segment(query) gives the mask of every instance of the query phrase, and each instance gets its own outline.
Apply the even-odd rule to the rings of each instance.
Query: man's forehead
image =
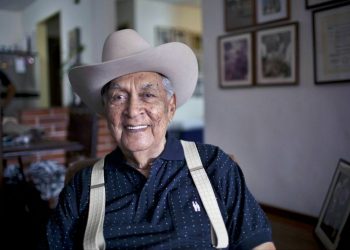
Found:
[[[124,88],[122,87],[131,83],[136,84],[138,88],[157,88],[162,85],[158,83],[160,83],[162,78],[161,77],[158,73],[150,72],[136,72],[138,73],[134,73],[122,76],[112,80],[111,82],[111,86],[109,86],[113,89]]]
[[[136,88],[139,89],[157,89],[162,86],[157,82],[153,81],[155,82],[143,82],[137,83]],[[126,83],[120,82],[112,82],[109,89],[111,90],[116,89],[122,89],[127,88],[125,87],[129,85],[124,84]]]

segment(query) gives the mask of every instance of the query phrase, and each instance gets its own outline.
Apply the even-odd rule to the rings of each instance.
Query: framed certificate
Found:
[[[349,20],[350,12],[350,3],[348,3],[317,10],[313,12],[313,21],[314,65],[314,75],[316,84],[346,82],[350,82],[350,24]]]

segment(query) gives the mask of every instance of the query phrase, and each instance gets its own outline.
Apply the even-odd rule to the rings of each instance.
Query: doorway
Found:
[[[61,14],[57,13],[52,16],[39,23],[37,28],[38,38],[38,51],[40,59],[40,81],[41,85],[40,87],[41,93],[40,102],[41,106],[45,107],[62,106],[62,91],[61,68],[61,48],[60,25],[60,15]]]

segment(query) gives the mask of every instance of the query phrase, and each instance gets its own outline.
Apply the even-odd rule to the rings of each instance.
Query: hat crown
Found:
[[[145,40],[135,31],[131,29],[124,29],[126,30],[121,30],[113,33],[108,36],[104,44],[102,55],[102,60],[103,62],[125,57],[141,52],[151,47],[149,43]]]

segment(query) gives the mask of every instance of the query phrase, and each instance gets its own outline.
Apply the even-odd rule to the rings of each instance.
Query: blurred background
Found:
[[[140,33],[150,44],[155,46],[165,42],[178,41],[188,44],[196,53],[200,70],[197,89],[191,100],[178,110],[168,131],[181,138],[218,145],[226,152],[233,155],[243,169],[249,189],[262,205],[304,216],[316,224],[340,159],[350,160],[350,77],[346,77],[342,81],[330,80],[323,84],[317,80],[315,65],[317,38],[314,25],[315,15],[335,7],[333,1],[276,1],[288,5],[285,16],[275,17],[275,21],[259,19],[259,0],[250,6],[248,1],[220,0],[62,0],[0,0],[0,68],[16,87],[16,95],[9,105],[4,108],[4,117],[14,117],[20,125],[30,128],[38,128],[46,139],[79,141],[89,151],[82,153],[84,157],[102,157],[114,148],[115,144],[110,136],[104,120],[91,114],[71,90],[66,72],[73,66],[100,62],[103,43],[108,34],[118,29],[131,28]],[[277,27],[285,27],[297,22],[297,28],[292,39],[294,60],[293,68],[294,79],[281,84],[259,84],[258,61],[259,52],[257,43],[260,32]],[[224,39],[247,33],[251,34],[251,65],[252,79],[243,86],[235,86],[235,82],[225,85],[221,75],[223,57],[220,45]],[[73,156],[67,156],[68,148],[43,153],[27,154],[20,159],[25,167],[36,161],[52,160],[67,167]],[[88,119],[90,142],[82,142],[74,128],[80,128],[80,119]],[[235,16],[247,17],[252,14],[256,15],[250,24],[237,26]],[[337,38],[345,41],[342,46],[349,48],[349,32],[341,32]],[[18,158],[7,154],[4,166],[18,163]],[[6,88],[0,87],[2,98],[6,95]],[[246,8],[253,8],[251,13],[245,12]],[[349,66],[343,74],[349,76]]]

